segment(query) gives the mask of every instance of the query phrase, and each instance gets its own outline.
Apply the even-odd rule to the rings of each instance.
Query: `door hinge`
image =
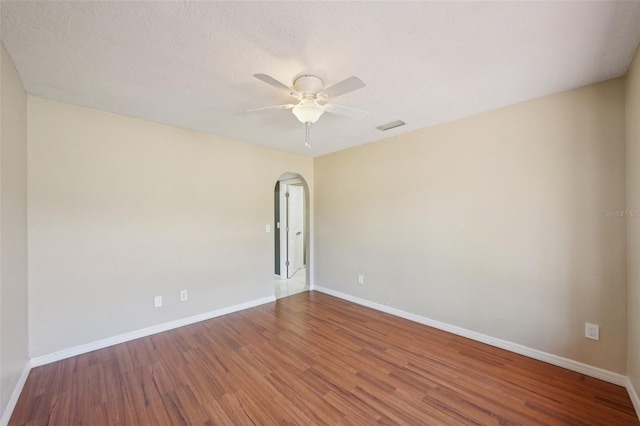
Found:
[[[289,260],[288,262],[287,260],[285,263],[286,266],[289,266],[290,264]]]
[[[289,197],[291,195],[288,193],[289,192],[285,193],[285,197]]]

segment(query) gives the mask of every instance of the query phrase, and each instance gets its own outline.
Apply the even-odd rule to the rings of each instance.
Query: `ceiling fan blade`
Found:
[[[292,104],[284,104],[282,105],[270,106],[247,110],[247,112],[253,112],[262,110],[273,109],[290,109],[294,107],[296,105]]]
[[[348,117],[355,118],[361,118],[367,114],[368,112],[360,109],[339,105],[329,103],[324,105],[323,106],[325,111],[328,112]]]
[[[270,76],[265,74],[254,74],[254,77],[280,90],[283,90],[295,97],[301,97],[294,89],[290,87]]]
[[[334,98],[356,90],[365,87],[366,85],[361,79],[355,76],[352,76],[331,86],[320,93],[323,97],[328,98]]]

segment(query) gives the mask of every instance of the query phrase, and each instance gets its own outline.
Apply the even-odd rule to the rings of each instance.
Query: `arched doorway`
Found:
[[[309,253],[310,249],[309,204],[309,191],[307,183],[301,175],[294,173],[284,173],[277,181],[274,187],[274,256],[275,292],[276,298],[285,297],[309,289]]]

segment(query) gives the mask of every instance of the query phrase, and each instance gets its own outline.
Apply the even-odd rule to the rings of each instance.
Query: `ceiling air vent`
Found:
[[[406,123],[400,120],[398,120],[378,126],[376,128],[381,131],[385,131],[398,127],[405,125]]]

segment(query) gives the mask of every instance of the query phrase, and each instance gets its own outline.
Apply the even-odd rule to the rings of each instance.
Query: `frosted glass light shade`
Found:
[[[315,123],[320,117],[324,113],[324,109],[319,105],[310,99],[303,99],[300,104],[296,105],[292,110],[294,114],[300,122],[305,123]]]

